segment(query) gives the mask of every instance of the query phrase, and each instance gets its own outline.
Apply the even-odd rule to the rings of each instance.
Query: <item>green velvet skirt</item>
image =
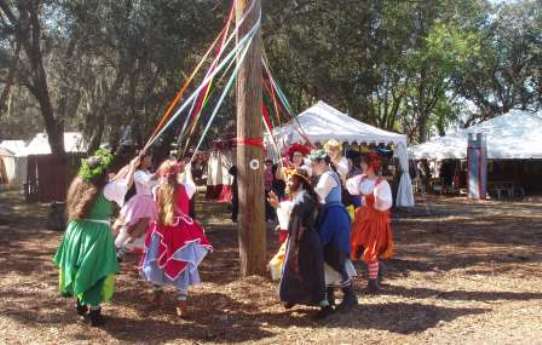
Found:
[[[119,270],[113,238],[110,227],[106,224],[87,220],[77,220],[69,223],[65,234],[53,260],[55,264],[59,269],[59,285],[60,293],[64,296],[74,296],[84,305],[96,306],[103,302],[107,302],[111,300],[114,290],[114,281],[115,275]]]

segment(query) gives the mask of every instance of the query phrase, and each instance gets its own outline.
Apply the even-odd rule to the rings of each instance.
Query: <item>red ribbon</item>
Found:
[[[236,138],[236,144],[239,145],[250,146],[258,148],[264,149],[264,143],[263,138]]]

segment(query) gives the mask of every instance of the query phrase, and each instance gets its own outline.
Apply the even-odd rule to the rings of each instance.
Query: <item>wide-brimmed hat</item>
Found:
[[[310,184],[309,175],[306,169],[300,168],[284,168],[283,171],[284,175],[288,178],[295,176],[301,179],[307,183],[308,184]]]

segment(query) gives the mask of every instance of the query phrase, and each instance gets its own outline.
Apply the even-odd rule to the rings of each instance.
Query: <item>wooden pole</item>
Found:
[[[266,236],[265,213],[265,195],[263,179],[264,155],[262,148],[247,144],[247,139],[262,138],[263,134],[260,105],[262,100],[261,39],[259,31],[252,42],[238,73],[237,86],[237,135],[238,139],[237,152],[237,169],[239,205],[238,226],[240,259],[242,276],[257,274],[264,274],[266,270]],[[261,0],[253,0],[255,3],[250,13],[240,28],[238,35],[238,40],[248,32],[258,20],[261,8]],[[236,17],[238,21],[249,7],[251,0],[240,0],[236,0]]]

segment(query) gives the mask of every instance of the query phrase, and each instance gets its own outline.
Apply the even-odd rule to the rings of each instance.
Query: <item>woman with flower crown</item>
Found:
[[[93,156],[83,161],[78,175],[72,182],[67,195],[67,210],[69,221],[65,234],[54,258],[54,263],[59,269],[59,287],[62,295],[76,297],[76,312],[88,320],[92,326],[99,326],[103,324],[104,320],[101,313],[101,303],[109,301],[114,293],[114,276],[119,270],[115,249],[113,237],[110,226],[110,218],[112,214],[112,201],[122,206],[126,192],[132,184],[133,174],[139,162],[139,157],[133,159],[131,163],[108,181],[108,170],[114,158],[108,150],[98,150]]]
[[[160,183],[155,192],[158,214],[157,220],[152,221],[146,233],[144,254],[142,258],[140,270],[142,277],[153,284],[155,288],[155,304],[160,304],[162,295],[161,286],[166,285],[174,285],[177,290],[177,314],[181,317],[187,317],[187,299],[189,286],[199,284],[200,280],[198,266],[212,248],[201,225],[189,216],[190,198],[186,187],[179,182],[179,174],[183,168],[182,164],[172,160],[166,160],[159,168]]]

